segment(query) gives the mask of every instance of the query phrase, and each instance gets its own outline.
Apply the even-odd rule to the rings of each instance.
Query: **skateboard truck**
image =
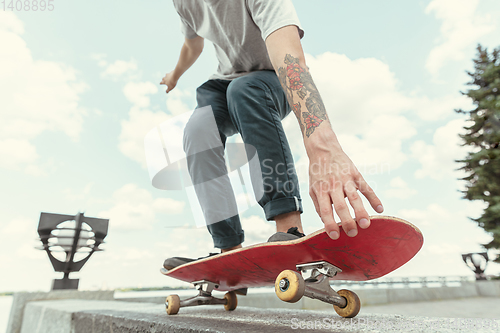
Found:
[[[237,305],[237,298],[235,292],[233,291],[226,293],[223,298],[217,298],[212,295],[212,290],[219,288],[218,284],[204,280],[192,282],[198,291],[198,295],[181,301],[178,295],[172,295],[168,296],[165,303],[167,314],[172,315],[177,313],[181,307],[185,307],[201,305],[213,305],[218,304],[223,305],[227,311],[231,311],[235,309]]]
[[[316,262],[297,265],[296,266],[298,272],[290,270],[286,270],[280,273],[275,282],[275,290],[277,295],[281,300],[292,303],[296,302],[304,296],[322,301],[333,305],[336,312],[343,317],[350,318],[356,316],[360,309],[360,301],[358,297],[354,292],[347,290],[340,290],[337,292],[330,287],[329,279],[343,270],[325,261]]]
[[[324,302],[336,305],[342,308],[346,306],[347,302],[345,298],[342,297],[332,289],[329,283],[329,278],[335,276],[337,273],[342,271],[341,269],[324,261],[312,263],[297,265],[297,270],[302,273],[305,281],[305,288],[304,295],[310,298],[320,300]],[[308,277],[304,277],[304,275],[308,275]]]

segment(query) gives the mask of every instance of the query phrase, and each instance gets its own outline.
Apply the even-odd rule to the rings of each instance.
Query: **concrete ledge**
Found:
[[[294,329],[318,332],[386,332],[391,330],[409,332],[498,332],[500,320],[480,319],[470,319],[466,320],[456,319],[421,317],[404,317],[396,315],[372,315],[360,313],[357,317],[351,320],[338,317],[333,311],[322,312],[318,311],[277,309],[260,309],[241,307],[232,312],[225,311],[222,306],[200,306],[181,309],[179,315],[167,316],[163,305],[154,304],[110,301],[69,300],[32,302],[26,306],[21,333],[88,333],[181,332],[236,332],[240,333],[251,332],[259,332],[288,333]]]
[[[87,291],[65,290],[57,290],[59,291],[43,292],[27,292],[15,293],[13,299],[6,333],[19,333],[21,330],[21,325],[26,304],[32,301],[45,300],[72,299],[104,300],[113,300],[114,295],[114,291]]]

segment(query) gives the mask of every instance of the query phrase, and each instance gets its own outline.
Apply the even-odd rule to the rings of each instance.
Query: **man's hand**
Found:
[[[187,69],[189,69],[195,62],[198,58],[202,52],[204,47],[204,39],[198,36],[192,39],[188,39],[186,38],[181,50],[181,53],[177,65],[173,71],[165,75],[160,84],[163,84],[167,86],[166,93],[169,93],[176,86],[179,79]]]
[[[165,76],[160,83],[160,85],[166,85],[167,87],[166,93],[168,94],[170,91],[174,89],[177,84],[178,80],[174,75],[174,74],[173,70],[172,72],[166,74]]]
[[[333,137],[327,146],[318,146],[315,148],[309,147],[308,152],[310,161],[309,174],[309,193],[312,199],[318,214],[321,218],[325,226],[326,231],[331,238],[336,239],[340,237],[339,228],[333,217],[332,203],[337,214],[340,218],[342,227],[348,236],[353,237],[357,235],[357,230],[356,221],[360,228],[364,229],[369,227],[370,223],[369,215],[365,209],[358,191],[366,197],[374,210],[379,213],[383,213],[383,207],[380,200],[364,179],[348,156],[342,150],[335,137]],[[352,218],[346,202],[346,198],[354,210],[355,220]]]

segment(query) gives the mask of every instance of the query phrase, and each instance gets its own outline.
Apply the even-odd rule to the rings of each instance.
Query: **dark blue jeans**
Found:
[[[207,223],[207,227],[212,236],[215,247],[223,249],[236,246],[244,242],[244,234],[237,211],[235,197],[228,178],[224,154],[226,138],[238,132],[244,141],[248,160],[257,152],[262,178],[257,177],[251,168],[252,183],[256,194],[254,179],[260,179],[263,195],[256,200],[264,210],[267,220],[273,220],[275,216],[295,211],[302,213],[302,207],[298,181],[290,148],[282,126],[281,121],[291,110],[279,81],[274,71],[256,71],[231,81],[225,80],[209,80],[196,90],[198,108],[211,106],[218,131],[210,130],[209,121],[202,113],[195,110],[184,131],[184,147],[187,157],[188,168],[193,184],[200,184],[217,178],[217,182],[206,186],[194,186]],[[215,136],[220,136],[221,147],[204,150],[197,149]],[[225,219],[213,221],[220,211],[230,212]],[[230,151],[228,155],[231,160]]]

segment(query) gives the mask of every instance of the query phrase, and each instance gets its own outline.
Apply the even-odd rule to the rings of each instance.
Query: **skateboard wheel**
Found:
[[[227,292],[224,296],[225,300],[226,298],[226,303],[224,306],[225,310],[228,311],[232,311],[236,309],[237,305],[237,297],[235,292],[233,291],[229,292]]]
[[[338,315],[345,318],[352,318],[356,316],[360,311],[361,303],[359,297],[353,292],[349,290],[342,289],[337,292],[340,296],[346,299],[347,304],[344,308],[334,305],[334,308]]]
[[[180,306],[180,299],[178,295],[169,295],[166,299],[166,311],[168,315],[174,315],[178,313]]]
[[[303,297],[305,289],[305,282],[302,276],[298,273],[294,271],[290,270],[285,270],[280,273],[276,279],[275,284],[275,291],[277,296],[282,300],[286,302],[293,303],[297,302]]]

